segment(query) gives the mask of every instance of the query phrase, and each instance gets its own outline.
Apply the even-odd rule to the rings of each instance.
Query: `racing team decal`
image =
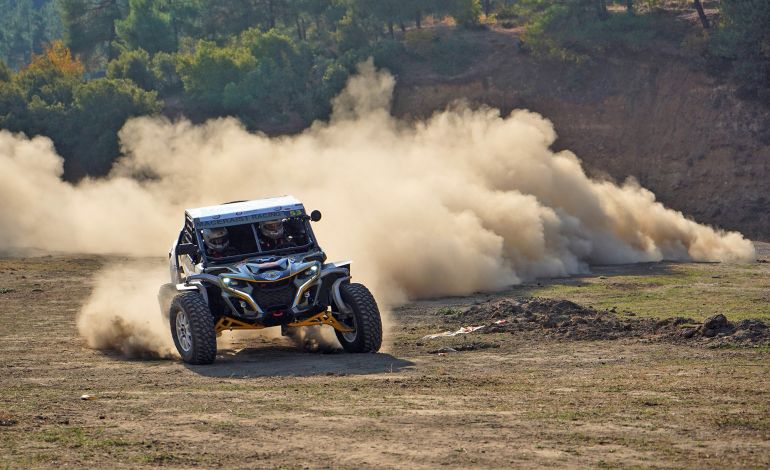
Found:
[[[295,217],[303,215],[304,211],[302,210],[293,210],[285,212],[276,212],[276,211],[257,214],[243,215],[236,215],[232,217],[223,217],[219,215],[210,217],[213,220],[203,220],[197,219],[195,222],[196,226],[200,228],[205,228],[224,225],[230,225],[236,223],[250,223],[257,222],[269,219],[274,219],[282,216],[287,217]]]

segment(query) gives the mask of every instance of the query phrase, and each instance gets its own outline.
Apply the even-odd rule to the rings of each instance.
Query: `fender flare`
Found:
[[[175,285],[176,289],[180,292],[185,291],[198,290],[207,305],[209,305],[209,299],[207,289],[203,282],[209,282],[221,288],[220,278],[216,276],[208,274],[195,274],[187,277],[183,283],[179,283]]]
[[[332,288],[332,297],[336,306],[339,308],[342,313],[348,314],[353,313],[351,309],[343,300],[341,296],[340,287],[342,283],[350,280],[352,278],[350,276],[346,276],[338,279],[333,283]]]
[[[181,292],[198,291],[201,295],[208,306],[208,296],[205,287],[200,283],[191,284],[173,283],[162,284],[159,290],[157,299],[160,307],[161,313],[167,321],[170,311],[170,307],[174,297]]]

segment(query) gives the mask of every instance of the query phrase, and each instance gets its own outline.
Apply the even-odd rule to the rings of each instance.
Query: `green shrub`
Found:
[[[183,87],[182,81],[177,70],[177,60],[174,54],[159,52],[152,59],[150,67],[155,80],[155,88],[161,96],[168,96],[182,91]]]
[[[365,28],[351,15],[347,15],[338,22],[337,29],[333,36],[334,39],[340,52],[344,52],[363,48],[369,46],[369,36]]]
[[[508,4],[500,6],[496,12],[495,11],[495,16],[498,21],[511,20],[516,20],[519,16],[516,6],[513,4]]]
[[[55,62],[39,63],[34,67],[12,76],[10,81],[0,82],[0,127],[13,131],[22,131],[29,135],[46,135],[52,139],[58,152],[65,157],[65,178],[75,179],[88,175],[102,175],[106,173],[119,153],[117,133],[129,117],[157,113],[161,107],[155,92],[149,92],[139,88],[132,80],[103,78],[82,82],[74,74],[67,80],[63,79],[68,68]]]
[[[372,48],[371,56],[372,56],[376,67],[390,70],[391,72],[398,73],[402,70],[402,60],[405,49],[404,45],[402,42],[394,40],[384,40],[375,44]]]
[[[11,69],[7,65],[4,61],[0,60],[0,82],[7,82],[11,80],[12,74],[13,74]]]
[[[156,82],[155,77],[150,68],[150,57],[148,53],[142,49],[124,51],[115,59],[110,62],[107,67],[107,77],[115,79],[128,79],[132,81],[144,90],[151,90],[156,88]]]
[[[749,96],[755,96],[770,102],[770,3],[765,0],[724,0],[722,4],[723,20],[713,39],[713,54],[726,59],[732,63],[732,76],[740,83],[742,91]]]
[[[127,119],[138,116],[158,113],[161,108],[161,102],[157,100],[157,93],[145,91],[129,80],[101,78],[89,81],[76,89],[74,100],[74,104],[71,114],[76,120],[79,131],[71,142],[74,159],[70,158],[70,164],[77,163],[77,173],[101,175],[106,173],[119,153],[117,134]]]
[[[524,43],[538,55],[551,57],[570,62],[581,63],[615,50],[626,50],[639,51],[649,49],[653,41],[663,40],[678,44],[682,41],[688,28],[681,22],[667,15],[651,14],[629,16],[624,12],[613,12],[603,19],[596,15],[589,2],[579,1],[573,3],[563,4],[554,2],[546,4],[538,3],[527,10],[522,10],[527,19],[526,30],[523,36]]]
[[[475,27],[480,23],[480,19],[482,8],[479,0],[453,0],[452,11],[452,16],[458,25],[466,27]]]
[[[115,21],[114,26],[117,37],[131,49],[141,48],[152,53],[163,51],[173,51],[177,48],[176,38],[169,13],[161,11],[162,2],[156,2],[152,0],[128,0],[128,14],[125,18]]]
[[[215,43],[206,41],[198,41],[194,53],[179,55],[177,70],[182,81],[186,94],[185,98],[192,107],[204,110],[208,113],[215,115],[226,111],[223,106],[223,101],[225,88],[230,83],[237,84],[243,81],[246,76],[256,68],[257,63],[248,48],[235,46],[227,47],[218,47]]]

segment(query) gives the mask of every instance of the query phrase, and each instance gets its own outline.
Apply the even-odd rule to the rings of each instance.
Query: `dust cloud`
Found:
[[[141,256],[162,256],[183,223],[183,208],[293,193],[311,209],[320,209],[325,216],[314,228],[330,259],[353,259],[353,280],[370,286],[382,306],[392,306],[411,299],[496,290],[528,279],[588,272],[590,263],[626,263],[664,260],[745,261],[755,259],[753,244],[738,233],[726,232],[699,224],[657,202],[654,195],[631,179],[621,184],[589,179],[575,154],[549,150],[557,136],[551,122],[536,113],[518,109],[506,116],[491,108],[472,109],[460,104],[415,123],[396,120],[389,113],[395,78],[365,62],[335,101],[330,122],[317,122],[298,135],[272,138],[247,131],[235,118],[214,119],[201,125],[147,117],[130,120],[120,132],[123,155],[107,178],[86,180],[74,185],[61,181],[62,161],[46,137],[31,138],[0,131],[0,246],[8,252],[33,247],[57,252],[116,253]],[[92,324],[114,325],[113,317],[141,319],[140,323],[157,314],[157,306],[136,307],[155,300],[158,282],[140,282],[127,293],[125,283],[108,284],[100,275],[93,295],[80,314]],[[85,336],[93,346],[111,330],[100,327]],[[120,315],[141,310],[144,316]]]
[[[119,351],[125,356],[135,358],[164,358],[178,356],[169,333],[169,327],[159,312],[156,295],[159,285],[166,282],[167,268],[155,261],[145,260],[127,260],[123,264],[107,266],[97,274],[94,290],[78,316],[77,323],[78,331],[90,347],[97,349],[110,349]]]
[[[342,351],[342,347],[337,339],[333,329],[321,326],[309,326],[311,327],[293,328],[289,329],[287,333],[288,338],[298,347],[306,351],[310,352],[333,353]],[[382,319],[387,322],[387,317]]]

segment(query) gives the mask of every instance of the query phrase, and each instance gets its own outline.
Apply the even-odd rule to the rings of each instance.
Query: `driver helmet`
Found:
[[[203,229],[202,233],[204,240],[206,246],[212,250],[217,251],[224,251],[229,245],[228,233],[227,228],[221,227],[219,228]]]
[[[260,230],[263,235],[271,239],[276,240],[284,236],[284,226],[282,220],[275,220],[273,221],[267,221],[260,223]]]

